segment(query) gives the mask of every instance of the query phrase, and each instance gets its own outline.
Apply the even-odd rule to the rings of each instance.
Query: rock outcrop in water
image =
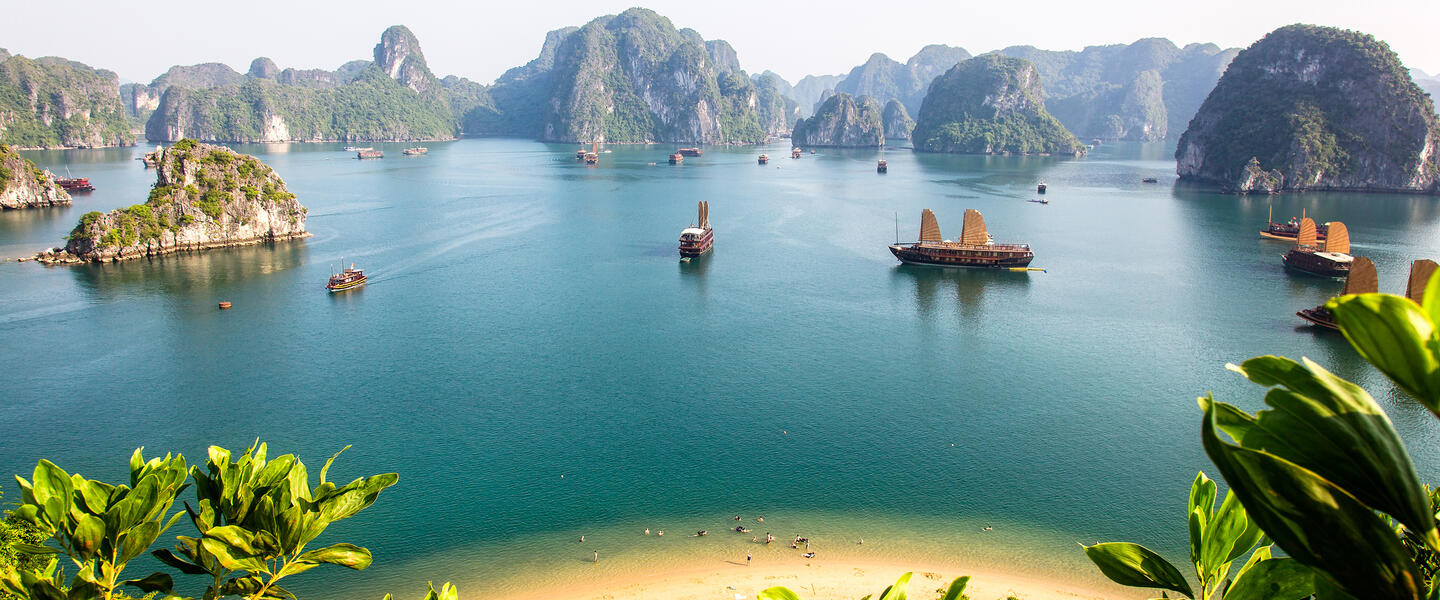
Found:
[[[1039,72],[1029,61],[996,54],[987,54],[962,62],[932,83],[911,136],[916,150],[935,152],[971,153],[1084,154],[1086,147],[1045,110]]]
[[[792,132],[792,144],[801,147],[879,147],[885,145],[885,135],[881,117],[882,109],[874,99],[867,97],[855,98],[846,93],[840,92],[828,99],[811,118],[798,120]]]
[[[1238,50],[1223,50],[1213,44],[1191,44],[1181,49],[1164,38],[1148,38],[1126,45],[1091,46],[1079,51],[1048,51],[1029,46],[1016,46],[999,50],[999,54],[1028,60],[1035,65],[1045,83],[1044,93],[1048,110],[1070,130],[1088,139],[1154,141],[1177,137]]]
[[[157,180],[146,202],[107,213],[91,212],[83,216],[70,235],[62,251],[46,251],[36,255],[38,261],[49,263],[109,262],[186,251],[263,243],[309,236],[305,228],[307,210],[272,169],[254,157],[233,152],[226,148],[183,140],[166,149],[156,170]]]
[[[464,106],[453,103],[445,85],[429,71],[414,35],[401,25],[386,29],[373,52],[375,62],[348,63],[337,71],[278,69],[267,59],[255,59],[248,76],[236,73],[223,66],[176,67],[143,90],[134,90],[137,112],[142,95],[163,87],[163,92],[145,127],[147,140],[162,142],[188,138],[225,142],[341,141],[416,141],[452,139],[459,134],[458,115],[490,100],[482,91],[463,96]]]
[[[72,204],[70,195],[56,183],[56,179],[53,174],[37,167],[34,163],[20,155],[14,148],[0,143],[0,209],[19,209]]]
[[[746,73],[739,70],[728,44],[705,40],[692,30],[677,30],[669,20],[647,9],[634,8],[617,15],[598,18],[577,29],[550,32],[537,60],[503,75],[489,91],[495,104],[481,107],[465,118],[467,134],[473,126],[485,134],[530,135],[546,140],[570,142],[745,143],[762,141],[767,134],[755,107],[760,94]]]
[[[882,113],[883,130],[886,138],[893,141],[908,140],[915,125],[904,105],[895,99],[891,99],[885,106]]]
[[[121,103],[117,75],[111,71],[94,69],[84,64],[56,57],[29,58],[5,53],[0,56],[0,143],[23,148],[89,148],[133,145],[135,141]]]
[[[1440,192],[1440,127],[1432,100],[1416,85],[1389,46],[1365,33],[1326,27],[1292,25],[1275,30],[1236,56],[1182,136],[1176,151],[1177,171],[1182,179],[1215,184],[1228,191],[1262,191],[1277,184],[1282,190],[1338,190]],[[1280,182],[1254,175],[1265,171],[1278,171]]]

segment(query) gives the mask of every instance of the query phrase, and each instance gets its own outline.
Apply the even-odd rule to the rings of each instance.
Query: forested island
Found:
[[[1030,61],[996,54],[988,54],[960,63],[934,82],[922,106],[912,134],[915,149],[920,151],[989,154],[1084,154],[1087,148],[1046,111],[1039,72]]]

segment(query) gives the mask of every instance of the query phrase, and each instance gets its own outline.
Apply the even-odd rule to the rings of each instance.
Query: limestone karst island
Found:
[[[1440,592],[1440,74],[1435,2],[1345,3],[897,3],[443,4],[431,1],[330,6],[257,0],[243,6],[13,3],[0,24],[0,475],[0,600],[1152,600],[1438,600]]]

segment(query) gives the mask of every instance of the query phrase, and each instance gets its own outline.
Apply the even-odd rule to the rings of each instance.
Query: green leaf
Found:
[[[900,576],[894,584],[881,595],[880,600],[906,600],[908,585],[913,575],[913,572],[906,572]]]
[[[99,548],[105,536],[105,524],[101,519],[89,514],[83,514],[75,527],[69,534],[71,547],[82,559],[87,560],[93,557],[95,553]]]
[[[200,541],[201,547],[218,561],[226,570],[271,574],[262,557],[255,552],[249,542],[254,535],[237,526],[223,526],[210,529]]]
[[[1119,584],[1134,587],[1164,589],[1182,593],[1189,597],[1195,597],[1190,586],[1178,569],[1154,552],[1138,544],[1117,542],[1083,546],[1087,557],[1109,578]]]
[[[1249,520],[1237,497],[1232,493],[1227,493],[1225,499],[1209,524],[1204,535],[1200,563],[1208,574],[1207,581],[1219,581],[1223,579],[1224,571],[1230,562],[1229,557],[1235,549],[1236,543],[1246,532]],[[1250,551],[1249,546],[1238,554]]]
[[[1296,600],[1310,597],[1315,591],[1314,572],[1293,559],[1283,558],[1269,558],[1250,565],[1238,576],[1224,594],[1221,600]]]
[[[322,485],[327,482],[327,476],[329,468],[330,468],[335,460],[345,451],[352,447],[351,445],[347,445],[328,459],[323,466],[320,472],[319,481]]]
[[[371,553],[367,549],[347,543],[338,543],[328,547],[306,552],[297,557],[300,560],[309,561],[317,563],[338,565],[357,570],[362,570],[368,567],[372,561]]]
[[[72,500],[73,489],[70,476],[52,462],[41,459],[34,470],[32,478],[32,488],[36,502],[45,518],[54,530],[66,526],[66,520]]]
[[[1436,339],[1435,325],[1426,311],[1404,297],[1385,294],[1362,294],[1337,297],[1325,305],[1332,312],[1341,331],[1357,351],[1369,362],[1434,413],[1440,416],[1440,386],[1436,380],[1438,365],[1431,343]]]
[[[62,554],[61,550],[47,546],[39,545],[34,545],[23,543],[13,543],[11,547],[22,553],[33,555]]]
[[[757,600],[801,600],[800,596],[786,587],[780,586],[776,586],[763,590],[757,594]]]
[[[173,578],[168,574],[156,572],[142,579],[125,580],[119,584],[135,587],[147,593],[158,592],[169,594],[173,587]]]
[[[117,566],[125,564],[142,554],[150,547],[159,536],[161,527],[159,523],[154,521],[147,521],[135,527],[125,534],[120,544]]]
[[[1267,393],[1264,401],[1275,409],[1259,411],[1247,433],[1225,429],[1244,448],[1270,453],[1317,474],[1373,508],[1386,512],[1409,528],[1435,540],[1436,522],[1427,494],[1420,483],[1411,459],[1388,417],[1370,395],[1355,384],[1338,377],[1306,358],[1303,365],[1282,357],[1266,356],[1249,359],[1239,368],[1231,367],[1262,386],[1281,386]]]
[[[1201,433],[1204,448],[1252,519],[1294,559],[1331,577],[1343,588],[1377,600],[1390,598],[1412,600],[1417,597],[1421,588],[1420,579],[1408,554],[1385,521],[1347,492],[1310,471],[1275,455],[1224,442],[1217,434],[1213,399],[1201,398],[1200,403],[1206,411]]]
[[[151,552],[151,554],[160,561],[180,571],[185,574],[196,575],[208,574],[208,570],[193,562],[188,561],[177,556],[170,549],[162,549]]]
[[[952,581],[952,582],[940,600],[961,600],[964,596],[964,591],[968,584],[971,576],[961,576]]]

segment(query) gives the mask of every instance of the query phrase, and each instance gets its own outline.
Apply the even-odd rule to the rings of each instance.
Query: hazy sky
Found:
[[[769,68],[792,82],[807,74],[844,73],[877,51],[903,62],[925,44],[942,43],[962,47],[975,54],[1012,45],[1029,44],[1045,49],[1078,49],[1088,45],[1128,43],[1143,37],[1166,37],[1177,43],[1213,42],[1225,47],[1245,47],[1275,27],[1297,22],[1338,26],[1368,32],[1389,43],[1408,67],[1440,73],[1440,0],[1301,0],[1083,1],[1071,0],[907,2],[836,0],[824,2],[725,0],[663,1],[645,3],[680,27],[696,28],[706,39],[726,39],[736,48],[743,67],[753,73]],[[535,58],[546,31],[623,11],[633,2],[555,0],[462,3],[409,0],[318,2],[302,0],[83,2],[13,0],[0,24],[0,47],[31,57],[58,55],[117,72],[123,80],[147,82],[173,65],[221,61],[243,73],[255,56],[269,56],[281,67],[332,69],[349,60],[368,58],[384,27],[404,23],[415,32],[436,75],[456,74],[488,84],[504,70]]]

